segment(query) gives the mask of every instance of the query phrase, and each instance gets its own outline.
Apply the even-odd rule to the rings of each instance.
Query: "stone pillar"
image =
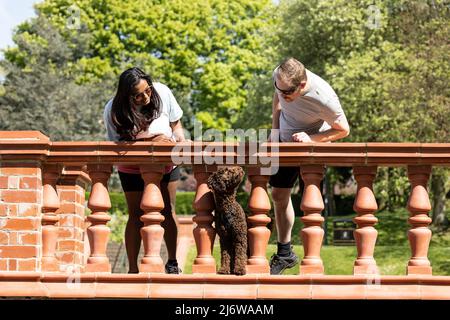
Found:
[[[267,225],[271,220],[268,214],[271,208],[270,201],[267,192],[267,183],[270,176],[260,175],[260,168],[254,168],[252,167],[248,169],[248,176],[252,186],[248,207],[249,207],[251,214],[248,218],[248,237],[250,253],[250,256],[247,263],[247,273],[261,273],[270,274],[270,268],[266,256],[267,247],[270,236],[270,231],[267,227]]]
[[[324,205],[320,188],[320,183],[323,178],[324,172],[324,167],[321,165],[305,165],[301,167],[301,175],[305,186],[301,203],[301,209],[304,213],[304,215],[301,219],[305,226],[301,231],[301,237],[303,244],[305,255],[300,267],[300,274],[323,274],[324,272],[323,262],[320,256],[320,251],[323,239],[324,233],[322,226],[324,219],[321,214],[324,208]]]
[[[90,255],[88,259],[85,271],[88,272],[111,272],[111,266],[108,258],[106,252],[110,230],[106,223],[111,219],[107,212],[111,207],[107,184],[112,171],[112,165],[94,164],[90,164],[87,168],[90,178],[92,181],[92,188],[88,202],[88,206],[92,213],[86,218],[91,224],[87,230],[90,246]]]
[[[407,208],[410,213],[409,224],[412,226],[408,233],[408,236],[411,248],[411,257],[408,263],[407,270],[407,275],[415,274],[432,275],[432,268],[427,256],[430,242],[432,234],[429,225],[432,220],[428,214],[431,209],[427,188],[427,184],[431,171],[431,166],[408,166],[408,177],[411,184],[411,191],[407,206]]]
[[[83,272],[85,268],[84,260],[87,260],[89,253],[85,258],[84,254],[85,238],[85,200],[85,194],[87,187],[91,182],[85,167],[77,166],[69,166],[64,168],[61,176],[58,182],[57,188],[61,203],[61,205],[57,212],[60,218],[58,224],[59,230],[56,256],[59,261],[60,267],[60,271],[66,272]]]
[[[197,189],[193,205],[196,212],[196,214],[193,220],[197,225],[193,232],[197,249],[197,256],[194,261],[192,268],[192,273],[216,273],[216,263],[214,258],[212,255],[216,232],[212,226],[214,219],[212,212],[215,208],[214,201],[214,197],[207,185],[207,180],[210,174],[207,170],[206,166],[198,165],[193,167],[194,171],[194,176],[197,181]]]
[[[0,131],[0,271],[41,271],[42,243],[42,232],[41,217],[43,201],[42,166],[45,161],[50,143],[49,138],[37,131]]]
[[[377,172],[377,166],[370,166],[368,167],[355,167],[353,172],[358,185],[357,193],[353,208],[357,212],[357,216],[352,220],[357,224],[358,228],[354,231],[354,235],[356,242],[358,256],[354,264],[354,274],[378,274],[379,272],[375,260],[373,256],[377,237],[377,231],[374,227],[378,220],[374,215],[378,208],[372,188],[372,184]]]
[[[60,201],[56,189],[56,183],[60,175],[61,167],[53,164],[49,165],[48,164],[43,166],[43,191],[42,222],[42,257],[41,261],[42,265],[42,271],[52,271],[54,272],[59,270],[59,264],[55,254],[56,250],[58,231],[57,222],[59,221],[59,217],[56,213],[60,205]]]
[[[163,166],[155,165],[144,165],[140,167],[144,185],[144,190],[140,207],[144,213],[141,218],[141,220],[144,224],[141,230],[141,234],[144,246],[144,256],[141,261],[139,268],[139,272],[145,272],[164,273],[164,268],[163,262],[160,253],[164,232],[161,223],[165,219],[161,212],[164,208],[164,203],[160,188],[160,183],[164,170]]]

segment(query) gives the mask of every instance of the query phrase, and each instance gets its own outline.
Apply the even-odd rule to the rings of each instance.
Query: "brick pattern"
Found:
[[[73,272],[77,271],[84,272],[84,255],[85,211],[85,184],[79,181],[73,184],[66,182],[57,186],[57,189],[61,204],[60,208],[56,212],[60,218],[57,227],[59,228],[58,233],[56,256],[60,264],[60,271],[65,272]]]
[[[42,178],[40,164],[39,162],[2,162],[0,165],[0,271],[40,271],[41,239],[41,226],[42,188]]]

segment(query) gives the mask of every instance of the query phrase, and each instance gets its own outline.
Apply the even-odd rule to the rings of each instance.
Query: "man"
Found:
[[[349,127],[346,117],[336,94],[329,84],[318,76],[306,69],[301,62],[293,58],[288,58],[273,71],[273,81],[275,89],[273,100],[272,141],[276,141],[275,134],[279,132],[279,142],[330,142],[346,137],[349,133]],[[271,274],[280,274],[287,268],[292,268],[298,263],[299,259],[292,251],[291,242],[291,233],[295,218],[291,197],[291,190],[299,176],[299,167],[280,167],[277,173],[271,176],[269,183],[272,187],[272,197],[274,204],[278,246],[277,253],[272,256],[270,263]]]

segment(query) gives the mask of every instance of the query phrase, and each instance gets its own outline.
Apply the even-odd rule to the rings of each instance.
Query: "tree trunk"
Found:
[[[441,230],[448,228],[449,223],[448,219],[445,214],[445,203],[446,199],[445,184],[447,176],[444,172],[433,172],[431,179],[431,189],[433,205],[432,214],[432,224],[436,227]]]

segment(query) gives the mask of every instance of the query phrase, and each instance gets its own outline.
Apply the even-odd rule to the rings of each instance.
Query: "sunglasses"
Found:
[[[294,87],[287,90],[283,90],[278,87],[276,83],[276,81],[274,81],[274,86],[278,91],[284,95],[290,95],[294,93],[298,88],[299,87]]]
[[[152,90],[152,86],[148,86],[144,91],[140,93],[133,96],[132,97],[135,101],[139,101],[144,100],[144,93],[149,97],[151,96]]]

